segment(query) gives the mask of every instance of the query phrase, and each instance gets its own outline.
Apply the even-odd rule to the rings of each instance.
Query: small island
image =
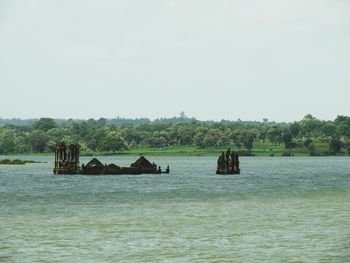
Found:
[[[15,160],[6,159],[2,159],[4,160],[0,160],[0,165],[23,165],[27,163],[43,163],[39,161],[27,160],[13,159]]]

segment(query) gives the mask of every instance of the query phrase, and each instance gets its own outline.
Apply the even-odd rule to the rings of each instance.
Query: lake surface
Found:
[[[165,168],[168,163],[172,172],[168,175],[81,176],[52,175],[53,157],[21,157],[25,159],[48,161],[49,163],[18,166],[0,166],[0,262],[194,262],[350,262],[350,157],[241,157],[241,175],[215,175],[216,157],[152,157],[148,158]],[[138,157],[100,157],[103,162],[115,162],[121,165],[129,165]],[[85,157],[80,161],[86,163],[90,158]]]

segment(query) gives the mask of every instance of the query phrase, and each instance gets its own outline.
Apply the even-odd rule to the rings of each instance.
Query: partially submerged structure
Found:
[[[223,152],[222,153],[219,157],[217,163],[217,169],[216,174],[240,174],[239,159],[239,155],[233,151],[231,153],[231,149],[229,149],[225,152],[227,153]]]
[[[149,162],[143,155],[135,162],[130,165],[130,167],[121,167],[115,164],[105,164],[101,163],[98,159],[94,158],[85,165],[83,163],[80,168],[79,162],[80,150],[80,146],[77,144],[67,146],[63,143],[59,143],[56,145],[55,160],[55,166],[53,170],[55,174],[73,174],[96,175],[110,175],[133,174],[153,174],[170,173],[169,165],[163,173],[160,166],[159,167],[154,163]]]
[[[55,174],[78,174],[80,171],[79,161],[80,155],[80,146],[77,144],[72,144],[68,146],[67,147],[65,143],[61,142],[56,144],[55,157],[55,165],[54,170],[53,170]]]

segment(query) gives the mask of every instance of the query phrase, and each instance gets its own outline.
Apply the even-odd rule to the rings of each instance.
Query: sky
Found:
[[[147,117],[152,119],[160,117],[173,117],[183,111],[189,116],[202,120],[240,119],[245,120],[259,120],[292,121],[301,119],[309,113],[320,119],[333,119],[338,115],[350,115],[349,99],[350,95],[350,0],[184,0],[20,0],[0,0],[0,118],[27,118],[50,117],[54,118]]]

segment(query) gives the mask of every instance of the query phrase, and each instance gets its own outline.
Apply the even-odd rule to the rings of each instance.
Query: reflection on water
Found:
[[[224,261],[245,262],[249,261],[264,262],[302,261],[309,262],[346,262],[350,257],[350,230],[349,226],[350,206],[350,157],[295,157],[291,158],[267,157],[241,158],[242,173],[238,175],[222,176],[215,175],[216,157],[149,157],[164,168],[169,163],[171,170],[171,175],[80,176],[52,175],[53,157],[22,157],[26,159],[50,161],[44,164],[29,164],[22,166],[0,166],[0,261],[74,261],[109,262],[113,261],[132,262],[149,261],[184,262],[188,261],[203,262],[220,262]],[[100,157],[103,162],[112,162],[128,166],[136,157]],[[82,158],[85,163],[91,158]]]

